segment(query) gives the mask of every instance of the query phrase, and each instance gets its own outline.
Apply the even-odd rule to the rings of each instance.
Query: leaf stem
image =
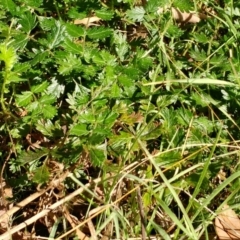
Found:
[[[3,113],[5,116],[9,116],[9,115],[15,119],[18,119],[17,116],[16,116],[9,111],[6,107],[4,100],[4,95],[6,87],[6,85],[9,73],[7,69],[5,69],[4,77],[3,78],[3,82],[1,90],[0,101]]]
[[[57,12],[57,14],[60,20],[61,20],[61,15],[59,11],[58,4],[56,0],[54,0],[54,4]]]
[[[6,85],[7,77],[8,79],[8,74],[7,70],[5,70],[4,79],[3,77],[3,82],[2,86],[0,99],[1,103],[2,110],[5,115],[7,112],[7,111],[4,101],[4,94]]]

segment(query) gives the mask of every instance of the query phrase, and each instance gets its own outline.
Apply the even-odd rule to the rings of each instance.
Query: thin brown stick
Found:
[[[47,188],[49,189],[45,189],[39,192],[37,192],[28,197],[22,201],[12,208],[2,215],[0,217],[0,222],[4,221],[4,219],[8,218],[8,219],[15,213],[21,209],[34,200],[39,197],[51,188]]]
[[[0,236],[0,240],[7,240],[11,238],[12,234],[13,234],[19,231],[29,225],[30,225],[46,215],[51,211],[55,209],[65,203],[69,201],[73,198],[80,194],[84,191],[84,190],[83,186],[72,193],[55,203],[53,205],[46,209],[44,209],[39,213],[32,217],[28,219],[22,223],[13,228],[8,230],[9,231],[1,235]],[[98,178],[92,181],[95,183],[95,184],[101,181],[101,178]],[[89,183],[85,185],[85,189],[87,187],[90,187],[92,183]],[[74,229],[77,228],[76,226]]]
[[[0,222],[4,220],[2,219],[8,218],[21,209],[31,202],[33,201],[54,187],[59,185],[59,183],[63,182],[68,175],[68,172],[65,172],[60,178],[56,179],[55,179],[50,183],[48,188],[44,189],[41,190],[31,195],[19,203],[15,204],[17,205],[15,206],[2,215],[0,217]]]
[[[114,203],[108,204],[106,205],[101,208],[100,209],[99,211],[94,213],[94,214],[90,216],[85,220],[81,223],[67,232],[63,234],[59,237],[56,239],[54,240],[62,240],[63,238],[64,237],[68,235],[74,231],[75,231],[76,228],[78,228],[88,222],[89,220],[94,218],[107,209],[115,205],[115,204],[119,202],[127,196],[129,195],[136,190],[139,186],[138,186],[136,187],[135,187],[129,191],[124,195],[120,198],[113,202]],[[1,237],[0,240],[2,240]]]

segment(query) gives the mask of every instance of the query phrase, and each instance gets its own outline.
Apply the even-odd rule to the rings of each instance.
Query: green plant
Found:
[[[67,194],[91,178],[102,176],[103,180],[98,187],[103,195],[99,198],[90,187],[81,198],[89,204],[89,210],[81,214],[91,218],[91,209],[99,205],[106,206],[94,219],[97,236],[107,231],[117,238],[137,237],[144,232],[148,236],[155,234],[167,239],[197,239],[211,231],[211,222],[215,216],[214,211],[219,210],[224,203],[238,204],[239,188],[238,152],[239,132],[239,48],[236,43],[239,39],[239,4],[226,0],[222,6],[214,1],[160,1],[152,0],[139,2],[132,0],[107,1],[75,0],[56,1],[7,0],[0,2],[0,59],[1,63],[0,82],[0,103],[1,175],[14,191],[13,202],[25,197],[24,192],[30,192],[44,188],[56,188],[49,183],[67,172],[74,174],[64,180],[64,189],[57,190]],[[189,23],[174,19],[173,8],[183,12],[195,11],[204,14],[205,18],[196,23]],[[67,227],[61,227],[59,218],[47,237],[61,238],[60,231],[67,231]],[[141,205],[137,198],[136,188],[141,189],[145,217],[139,215]],[[225,179],[217,180],[220,170],[226,174]],[[217,202],[212,200],[218,196]]]

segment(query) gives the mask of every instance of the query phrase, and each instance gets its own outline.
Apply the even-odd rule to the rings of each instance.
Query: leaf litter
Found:
[[[240,220],[238,216],[228,205],[224,205],[221,212],[218,215],[215,219],[215,227],[216,233],[219,239],[219,240],[223,240],[240,239]]]

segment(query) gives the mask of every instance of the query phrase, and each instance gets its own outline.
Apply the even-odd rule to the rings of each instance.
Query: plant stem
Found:
[[[1,96],[0,98],[2,110],[4,114],[7,114],[7,110],[4,102],[4,95],[6,84],[6,82],[8,77],[8,73],[9,72],[5,71],[3,82],[1,92]]]
[[[3,113],[5,116],[9,116],[9,115],[15,119],[17,119],[17,117],[9,111],[6,107],[4,100],[4,94],[6,87],[6,85],[8,77],[9,72],[5,69],[5,73],[4,75],[3,82],[1,90],[0,100]]]

